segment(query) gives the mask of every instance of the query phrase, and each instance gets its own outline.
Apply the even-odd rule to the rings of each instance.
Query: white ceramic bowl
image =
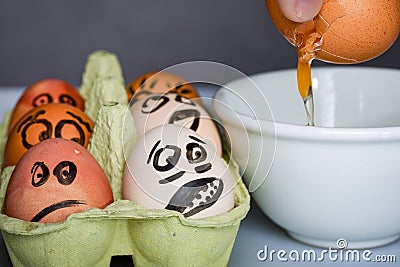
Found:
[[[303,242],[317,246],[337,248],[337,240],[346,239],[349,248],[363,248],[383,245],[398,240],[400,233],[400,70],[353,66],[313,67],[316,127],[304,126],[307,122],[303,104],[297,91],[296,70],[285,70],[265,73],[234,81],[218,90],[212,103],[214,112],[218,115],[231,141],[232,154],[244,172],[244,179],[255,201],[267,216],[287,231],[290,236]]]

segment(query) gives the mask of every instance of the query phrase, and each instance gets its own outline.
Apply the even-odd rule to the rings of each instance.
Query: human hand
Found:
[[[323,0],[277,0],[278,3],[283,14],[289,19],[296,22],[304,22],[310,20],[318,14],[323,4]]]

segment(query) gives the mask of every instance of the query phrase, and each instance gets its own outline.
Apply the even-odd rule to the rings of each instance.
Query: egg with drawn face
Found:
[[[24,115],[16,124],[10,132],[4,150],[4,156],[3,167],[15,165],[25,152],[36,144],[44,140],[52,138],[61,138],[70,139],[87,148],[93,129],[94,124],[90,118],[85,113],[79,109],[70,105],[64,104],[55,104],[53,103],[36,107]]]
[[[195,132],[185,127],[177,125],[163,125],[152,129],[139,139],[128,157],[123,177],[123,198],[130,200],[150,209],[166,209],[178,211],[188,218],[202,218],[217,215],[229,211],[234,207],[233,182],[227,167],[217,153],[213,146],[205,142],[203,138]]]
[[[8,131],[10,131],[18,120],[26,113],[36,107],[47,104],[52,103],[62,103],[71,105],[80,109],[84,111],[85,104],[84,100],[77,89],[72,85],[63,80],[57,79],[44,79],[33,84],[28,87],[23,93],[16,104],[11,116]]]
[[[6,192],[4,204],[4,213],[8,216],[31,222],[53,223],[63,221],[71,214],[85,211],[90,208],[103,208],[113,202],[113,197],[110,185],[101,167],[90,153],[83,147],[77,143],[70,140],[59,138],[45,140],[31,148],[21,159],[16,166],[11,176]]]
[[[151,129],[160,125],[169,124],[175,124],[184,126],[196,132],[215,147],[220,156],[222,153],[222,148],[221,139],[217,128],[213,120],[205,109],[192,100],[184,97],[176,93],[168,93],[166,94],[151,94],[136,102],[132,103],[130,109],[138,132],[138,136],[142,136]]]
[[[201,102],[197,91],[194,86],[189,83],[181,77],[172,73],[165,71],[161,71],[159,72],[155,71],[144,74],[133,81],[127,86],[126,90],[128,95],[128,99],[134,101],[140,100],[150,94],[163,94],[168,92],[175,93],[190,99],[193,99],[199,103]]]

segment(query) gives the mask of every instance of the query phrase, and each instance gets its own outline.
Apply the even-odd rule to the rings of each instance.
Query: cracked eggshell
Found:
[[[320,13],[311,21],[303,23],[298,23],[291,21],[284,16],[280,10],[276,0],[266,0],[268,11],[272,20],[281,33],[294,45],[299,41],[299,36],[303,34],[307,35],[311,32],[315,32],[322,37],[322,44],[316,52],[316,58],[325,61],[335,63],[348,64],[357,63],[369,60],[378,56],[385,52],[395,41],[399,35],[400,27],[400,0],[394,0],[377,1],[373,0],[356,0],[352,1],[344,0],[324,0]]]
[[[175,124],[184,126],[193,130],[205,139],[215,147],[220,157],[222,153],[222,145],[220,136],[217,128],[213,120],[205,109],[192,100],[184,97],[176,93],[168,93],[166,94],[154,94],[148,95],[142,99],[134,103],[130,108],[137,130],[138,136],[140,137],[153,128],[165,124]]]
[[[113,195],[107,178],[99,164],[85,148],[73,141],[59,138],[44,140],[30,149],[21,159],[16,166],[11,176],[5,196],[4,211],[6,215],[27,221],[52,223],[64,221],[70,214],[84,211],[90,208],[103,208],[113,202]]]
[[[72,140],[87,148],[93,131],[94,123],[83,111],[70,105],[53,103],[36,107],[22,116],[10,132],[7,141],[5,145],[3,167],[14,166],[26,151],[38,143],[46,139],[59,137]]]
[[[188,218],[202,218],[221,214],[234,208],[233,182],[227,167],[211,145],[207,144],[202,137],[190,129],[176,125],[163,125],[152,129],[138,140],[128,158],[123,177],[123,183],[122,194],[124,199],[130,200],[150,209],[166,209],[178,211]]]
[[[16,104],[11,116],[9,124],[8,131],[10,131],[17,121],[26,113],[36,107],[39,106],[51,103],[62,103],[77,107],[81,110],[84,110],[85,106],[84,100],[77,89],[72,85],[63,80],[55,79],[44,79],[33,84],[28,87],[21,96]]]

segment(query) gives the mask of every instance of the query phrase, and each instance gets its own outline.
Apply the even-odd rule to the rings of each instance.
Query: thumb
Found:
[[[296,22],[304,22],[310,20],[316,16],[319,12],[323,4],[323,0],[276,0],[278,3],[283,14],[289,19]]]

